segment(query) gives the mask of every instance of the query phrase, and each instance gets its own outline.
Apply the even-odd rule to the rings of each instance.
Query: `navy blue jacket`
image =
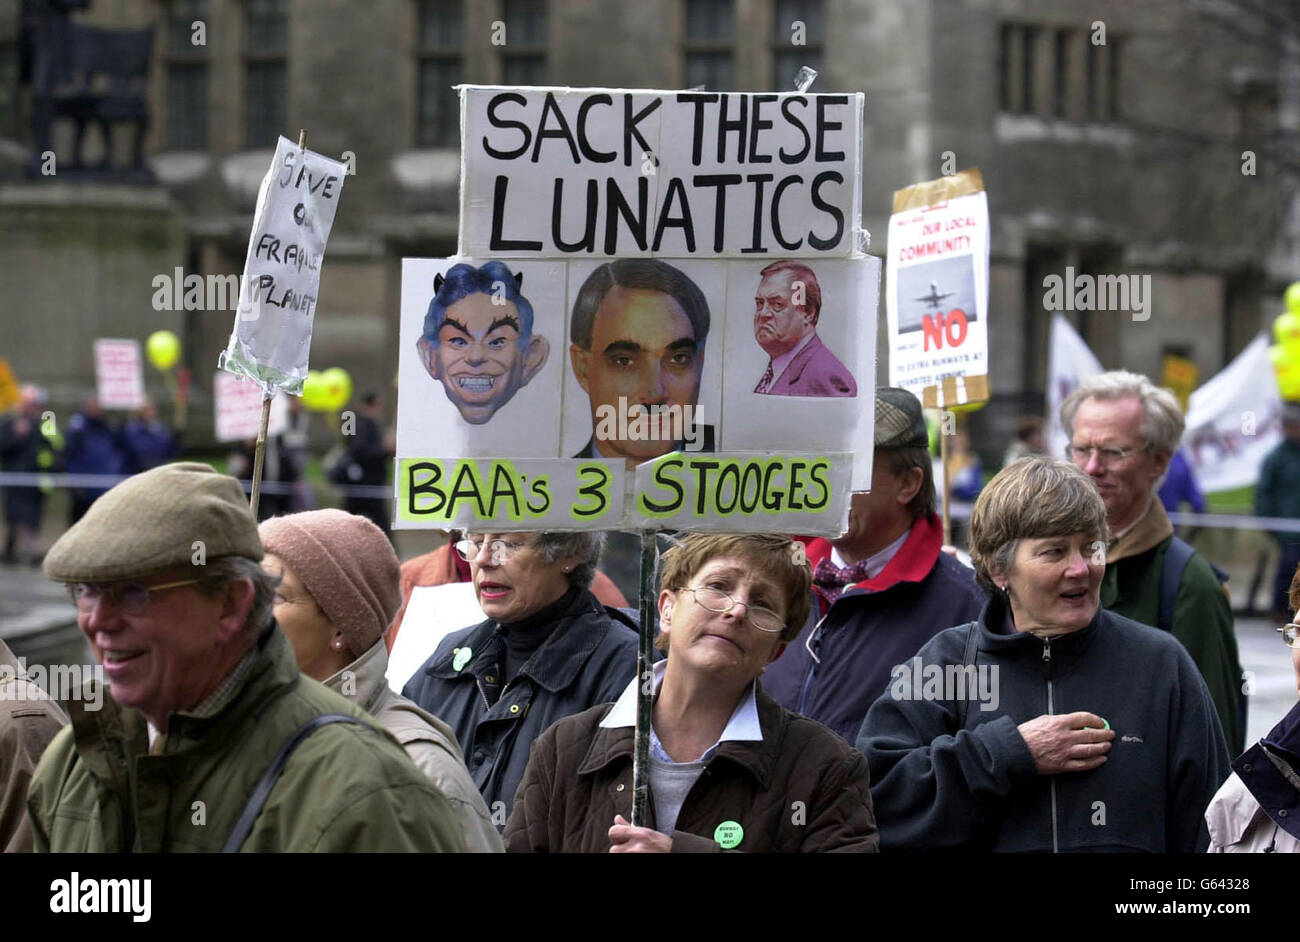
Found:
[[[605,608],[589,591],[583,590],[557,619],[554,630],[502,690],[505,644],[500,625],[491,619],[445,636],[434,653],[409,680],[401,693],[451,726],[459,742],[469,770],[499,829],[503,829],[529,758],[531,744],[556,720],[617,699],[635,675],[638,635],[617,610]],[[469,660],[459,660],[456,652],[469,647]],[[499,692],[499,698],[489,707],[487,693]]]
[[[785,708],[823,723],[852,744],[869,708],[885,689],[894,666],[907,660],[940,631],[976,619],[984,600],[976,585],[972,570],[941,551],[941,526],[936,515],[918,520],[898,553],[877,577],[851,586],[829,609],[819,624],[810,623],[776,662],[768,666],[763,675],[764,689]],[[808,558],[813,565],[830,554],[830,543],[815,539],[808,544]],[[809,654],[809,645],[820,660],[820,664]]]
[[[1202,814],[1230,770],[1226,746],[1208,688],[1186,650],[1173,636],[1101,609],[1085,629],[1046,640],[1027,633],[994,634],[987,625],[1005,625],[1005,602],[995,596],[981,613],[975,669],[984,671],[989,698],[968,697],[964,724],[958,729],[955,682],[940,692],[897,676],[867,714],[857,744],[868,760],[882,850],[964,849],[1021,852],[1082,851],[1202,852],[1210,841]],[[1107,720],[1116,734],[1105,763],[1088,772],[1039,775],[1018,725],[1042,715],[1089,711]],[[959,626],[941,633],[921,650],[911,678],[931,665],[961,666],[970,628]]]

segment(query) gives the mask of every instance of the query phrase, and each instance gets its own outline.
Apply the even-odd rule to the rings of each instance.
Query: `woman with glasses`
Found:
[[[469,565],[475,593],[487,621],[448,634],[402,690],[405,696],[449,725],[457,736],[471,775],[499,829],[505,824],[534,741],[555,721],[613,698],[635,674],[637,637],[634,623],[617,610],[603,606],[589,590],[604,540],[602,533],[469,533],[454,549]]]
[[[655,664],[647,827],[630,826],[637,683],[630,683],[617,699],[555,723],[535,744],[505,835],[508,852],[797,852],[877,850],[877,839],[865,760],[825,726],[787,711],[763,692],[757,678],[804,626],[810,601],[811,571],[798,545],[778,535],[692,535],[664,555],[658,603],[660,632],[655,643],[668,657]]]
[[[1231,763],[1233,771],[1211,802],[1205,815],[1210,835],[1210,853],[1300,852],[1300,746],[1300,705],[1299,701],[1266,736]],[[1296,613],[1290,623],[1277,629],[1288,648],[1300,693],[1300,615]],[[1300,614],[1300,568],[1296,568],[1289,586],[1289,607]]]

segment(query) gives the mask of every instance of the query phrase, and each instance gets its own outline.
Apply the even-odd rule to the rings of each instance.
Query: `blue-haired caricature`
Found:
[[[549,342],[542,336],[533,336],[533,309],[521,292],[522,274],[516,275],[501,261],[489,261],[479,268],[465,263],[456,264],[443,276],[434,277],[435,294],[429,304],[418,349],[421,360],[431,377],[442,382],[447,397],[457,408],[466,422],[477,426],[485,423],[540,371],[549,356]]]

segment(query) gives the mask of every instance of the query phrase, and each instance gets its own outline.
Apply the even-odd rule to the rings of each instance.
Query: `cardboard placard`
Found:
[[[141,345],[137,340],[100,338],[94,341],[94,352],[97,398],[104,409],[134,410],[144,406],[145,398],[142,367]]]
[[[539,260],[413,259],[404,260],[397,428],[397,527],[530,529],[639,528],[645,526],[840,534],[850,491],[869,489],[874,426],[875,315],[880,263],[872,257],[815,260],[623,259],[612,262]],[[671,452],[685,457],[685,464],[649,463]]]
[[[753,93],[462,86],[462,152],[460,255],[498,258],[631,257],[850,257],[860,227],[862,94]]]
[[[278,388],[299,396],[306,373],[323,257],[347,171],[347,165],[302,148],[280,136],[272,164],[260,186],[242,279],[234,330],[218,367],[261,383],[267,395]]]
[[[213,388],[215,439],[220,442],[244,441],[258,438],[264,395],[260,385],[219,369],[214,373]],[[267,435],[273,437],[283,432],[288,425],[288,403],[284,395],[278,395],[273,398],[269,416]]]
[[[895,194],[894,214],[890,217],[886,280],[886,303],[890,351],[890,384],[913,391],[929,408],[957,405],[988,400],[988,301],[989,223],[987,200],[978,170],[971,170],[904,189]]]

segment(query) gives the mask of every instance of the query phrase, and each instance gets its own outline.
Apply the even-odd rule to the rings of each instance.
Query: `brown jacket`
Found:
[[[384,637],[387,648],[391,653],[405,613],[406,608],[414,588],[424,586],[436,586],[451,583],[469,581],[456,567],[457,558],[453,552],[450,545],[446,544],[430,552],[408,560],[401,565],[401,606],[387,630]],[[598,569],[589,588],[601,603],[616,608],[628,608],[628,601],[611,579]]]
[[[722,742],[683,804],[672,837],[673,852],[720,852],[722,848],[712,835],[723,822],[739,823],[744,835],[735,850],[749,852],[876,852],[879,844],[869,788],[866,758],[822,725],[784,709],[759,688],[756,697],[763,742]],[[598,727],[613,704],[603,704],[556,722],[536,741],[504,835],[507,852],[608,852],[608,831],[618,813],[631,820],[634,730]],[[654,828],[654,808],[651,794],[647,825]]]
[[[68,720],[58,703],[26,677],[23,667],[4,642],[0,640],[0,849],[9,852],[31,852],[32,836],[26,813],[26,798],[32,774],[46,747]]]

